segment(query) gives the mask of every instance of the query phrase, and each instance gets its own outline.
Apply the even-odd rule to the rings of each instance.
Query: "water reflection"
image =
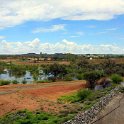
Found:
[[[4,73],[0,74],[0,80],[8,80],[12,81],[16,80],[20,83],[23,83],[21,82],[26,81],[28,83],[33,83],[34,80],[36,80],[30,72],[31,71],[26,71],[25,75],[24,76],[16,77],[18,76],[14,76],[10,73],[12,72],[6,69],[4,69]],[[39,77],[38,75],[37,80],[43,80],[48,79],[48,75],[45,75],[43,71],[41,69],[39,72]]]

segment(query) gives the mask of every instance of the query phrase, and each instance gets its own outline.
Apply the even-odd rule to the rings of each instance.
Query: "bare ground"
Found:
[[[25,84],[17,85],[13,85],[1,86],[0,89],[0,116],[4,115],[5,114],[19,110],[26,109],[33,111],[36,110],[43,110],[49,112],[53,112],[57,113],[61,111],[64,111],[66,108],[71,109],[73,108],[73,110],[76,106],[68,105],[68,108],[67,105],[57,103],[57,98],[59,98],[59,97],[76,91],[80,89],[81,88],[85,88],[85,81],[72,81],[68,82],[62,81],[60,82],[51,83],[33,84],[29,84],[23,85]]]

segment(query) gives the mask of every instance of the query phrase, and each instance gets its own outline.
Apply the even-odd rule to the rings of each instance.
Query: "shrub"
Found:
[[[13,84],[17,84],[20,83],[16,80],[13,80],[12,82]]]
[[[52,81],[49,80],[40,80],[35,83],[48,83]]]
[[[53,76],[49,77],[48,76],[48,80],[51,82],[55,82],[56,80],[57,79]]]
[[[77,74],[77,76],[76,76],[78,80],[82,80],[83,78],[83,74]]]
[[[0,86],[5,85],[7,85],[11,83],[11,81],[4,80],[0,80]]]
[[[67,74],[64,78],[65,81],[72,81],[73,79],[73,77],[69,74]]]
[[[70,95],[62,96],[58,99],[58,102],[64,102],[64,103],[68,102],[72,103],[81,101],[89,97],[92,93],[92,91],[91,90],[83,89],[84,90],[79,90],[79,91]]]
[[[77,93],[77,97],[78,96],[80,100],[84,100],[85,99],[89,96],[91,95],[92,91],[91,90],[83,89],[81,91],[80,89]]]
[[[114,74],[111,76],[111,81],[112,79],[113,83],[118,84],[123,81],[123,79],[120,75],[116,74]]]
[[[28,81],[24,80],[23,79],[22,84],[26,84],[27,82]]]

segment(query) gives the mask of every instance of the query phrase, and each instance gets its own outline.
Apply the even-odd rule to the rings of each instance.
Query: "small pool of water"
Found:
[[[11,81],[16,80],[20,83],[22,83],[22,81],[26,81],[28,83],[33,83],[35,80],[30,72],[31,71],[26,71],[25,75],[23,76],[18,77],[14,76],[13,77],[7,69],[6,70],[5,68],[4,73],[0,74],[0,80],[10,80]],[[43,73],[44,74],[40,74],[37,79],[38,80],[44,80],[48,78],[48,76],[47,76]]]

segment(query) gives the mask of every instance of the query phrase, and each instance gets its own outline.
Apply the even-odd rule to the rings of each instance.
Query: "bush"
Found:
[[[17,84],[20,83],[16,80],[13,80],[12,82],[13,84]]]
[[[118,84],[123,81],[123,79],[120,75],[116,74],[114,74],[111,76],[111,81],[112,79],[113,83]]]
[[[35,83],[48,83],[52,81],[49,80],[40,80]]]
[[[64,78],[65,81],[72,81],[73,79],[73,77],[69,74],[67,74]]]
[[[80,89],[77,93],[77,97],[78,96],[80,100],[84,100],[85,99],[89,96],[91,95],[92,91],[91,90],[83,89],[81,91]]]
[[[12,82],[10,81],[4,80],[0,80],[0,86],[4,85],[8,85]]]
[[[49,77],[48,76],[48,80],[51,82],[55,82],[56,80],[57,79],[53,76]]]
[[[77,74],[77,76],[76,76],[78,80],[82,80],[83,78],[83,74]]]
[[[22,84],[26,84],[27,82],[28,81],[24,80],[23,79]]]
[[[81,101],[89,97],[92,93],[92,91],[91,90],[83,89],[84,90],[79,90],[79,91],[70,95],[62,96],[58,99],[58,103],[59,102],[67,103],[66,102],[72,103]]]

